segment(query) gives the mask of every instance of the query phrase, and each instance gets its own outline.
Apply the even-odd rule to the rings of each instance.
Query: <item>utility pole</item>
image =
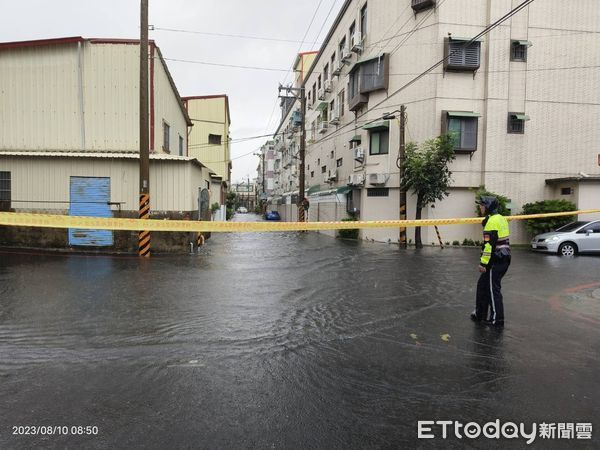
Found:
[[[400,137],[399,156],[398,156],[400,181],[399,186],[399,214],[400,220],[407,220],[406,207],[406,191],[402,186],[402,181],[405,171],[405,135],[406,113],[406,109],[404,105],[401,105],[400,112]],[[406,227],[399,227],[399,244],[400,248],[407,248],[406,231]]]
[[[305,160],[306,128],[306,122],[305,118],[306,114],[306,103],[305,90],[304,86],[297,88],[293,88],[290,86],[284,87],[280,85],[279,88],[279,93],[283,90],[293,94],[296,99],[300,100],[301,106],[301,136],[299,153],[300,163],[299,172],[300,170],[299,179],[298,208],[298,221],[303,222],[306,220],[305,215],[305,205],[304,201],[305,197]]]
[[[139,130],[140,154],[140,170],[139,181],[140,185],[139,208],[139,219],[149,219],[150,206],[149,179],[149,127],[148,86],[148,0],[141,0],[141,15],[140,60],[140,95],[139,112],[140,126]],[[138,254],[142,257],[150,257],[150,231],[139,231],[138,246]]]

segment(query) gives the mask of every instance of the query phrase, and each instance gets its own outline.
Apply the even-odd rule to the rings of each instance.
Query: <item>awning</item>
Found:
[[[327,108],[328,107],[328,103],[326,102],[320,102],[316,108],[317,110],[321,111]]]
[[[387,120],[383,120],[381,121],[377,121],[365,124],[362,128],[363,129],[369,130],[384,129],[389,129],[389,121]]]
[[[481,113],[462,111],[448,111],[447,113],[449,117],[481,117]]]
[[[469,41],[473,40],[475,42],[482,42],[483,40],[483,38],[479,38],[475,39],[464,37],[460,37],[450,36],[450,40],[457,41]]]
[[[521,45],[530,46],[532,45],[530,41],[526,40],[513,40],[512,43],[514,45]]]
[[[524,114],[512,114],[511,117],[513,117],[517,119],[517,120],[521,120],[526,121],[530,120],[530,118],[528,115]]]
[[[320,189],[320,185],[314,185],[316,186],[312,186],[307,190],[306,195],[310,195],[314,193],[319,191]]]
[[[352,142],[356,142],[360,143],[362,140],[361,136],[360,135],[356,135],[352,137],[349,142],[352,143]]]
[[[336,192],[338,194],[346,194],[352,190],[352,187],[348,186],[345,186],[338,188]]]

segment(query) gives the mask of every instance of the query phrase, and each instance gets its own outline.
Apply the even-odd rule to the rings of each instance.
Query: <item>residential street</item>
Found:
[[[536,439],[533,448],[598,448],[600,409],[600,257],[563,258],[516,249],[503,285],[507,323],[503,332],[474,324],[467,318],[473,307],[479,250],[470,248],[399,250],[396,246],[337,240],[314,233],[214,234],[198,255],[131,257],[0,253],[0,403],[0,448],[15,448],[407,448],[423,446],[454,448],[490,448],[489,440],[417,440],[417,420],[490,421],[534,423],[594,423],[593,441]],[[98,435],[15,436],[13,426],[98,426]],[[525,448],[525,440],[502,441],[505,448]],[[258,220],[255,215],[241,215],[234,220]]]

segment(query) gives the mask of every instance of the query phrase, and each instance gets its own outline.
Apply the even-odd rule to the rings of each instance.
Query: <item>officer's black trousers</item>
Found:
[[[481,274],[477,284],[476,305],[476,309],[475,314],[479,320],[489,319],[493,324],[504,324],[504,318],[503,297],[501,291],[501,281],[507,271],[510,264],[510,256],[505,256],[499,259],[494,258],[492,267],[488,268],[486,272]]]

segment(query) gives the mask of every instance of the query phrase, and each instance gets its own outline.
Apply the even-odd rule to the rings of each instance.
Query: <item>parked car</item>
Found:
[[[276,221],[281,220],[281,218],[278,212],[276,211],[267,211],[264,216],[265,220],[271,220]]]
[[[596,221],[579,221],[570,223],[552,232],[540,234],[534,237],[530,243],[532,250],[543,252],[554,253],[564,256],[572,256],[581,253],[600,253],[600,220]]]
[[[239,208],[238,206],[237,212],[243,214],[249,213],[248,212],[248,211],[246,207],[240,206]]]

